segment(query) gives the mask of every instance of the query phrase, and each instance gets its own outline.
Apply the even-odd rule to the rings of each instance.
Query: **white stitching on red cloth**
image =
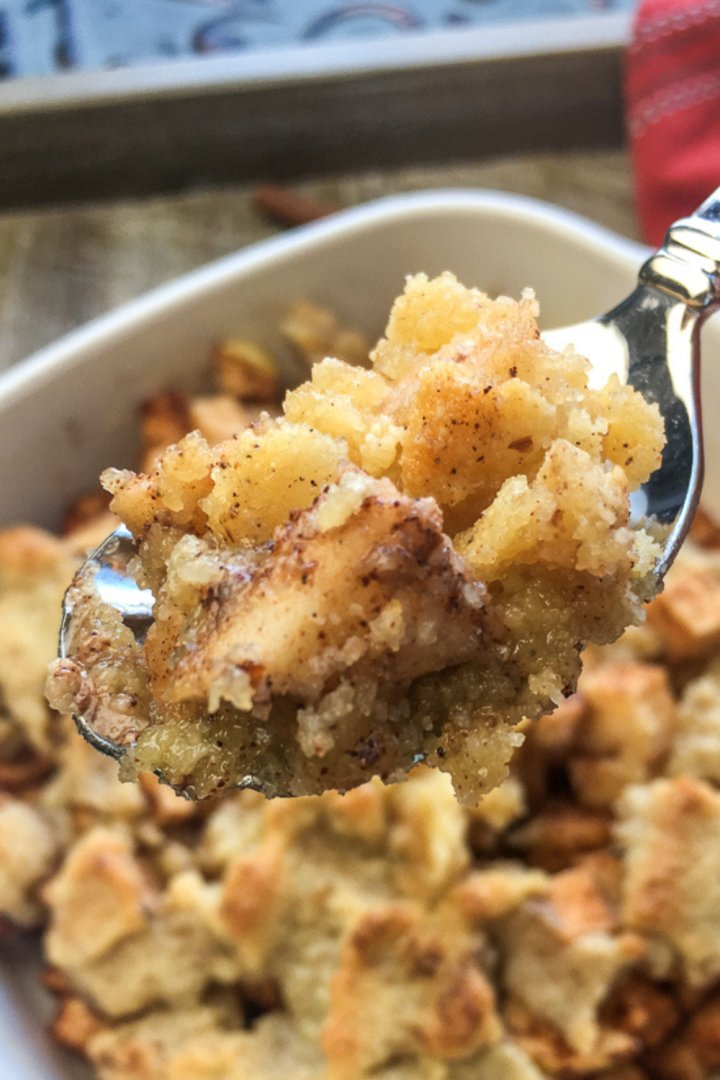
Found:
[[[629,48],[634,51],[660,40],[664,37],[700,24],[707,19],[720,17],[720,0],[709,0],[694,6],[660,16],[650,17],[647,22],[636,24],[634,36]]]
[[[653,125],[683,109],[711,100],[720,94],[720,73],[718,74],[704,74],[661,90],[640,101],[632,110],[628,118],[628,129],[631,136],[637,138]]]

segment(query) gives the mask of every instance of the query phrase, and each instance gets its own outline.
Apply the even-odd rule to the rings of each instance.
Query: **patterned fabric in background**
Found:
[[[400,0],[396,3],[346,2],[339,0],[0,0],[0,77],[43,75],[66,69],[102,69],[156,61],[169,58],[274,47],[295,43],[361,38],[468,25],[481,25],[530,19],[585,15],[607,11],[630,10],[634,0]]]

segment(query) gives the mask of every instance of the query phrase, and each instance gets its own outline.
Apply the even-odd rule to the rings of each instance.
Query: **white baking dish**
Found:
[[[165,286],[74,333],[0,376],[0,526],[23,520],[54,526],[69,499],[91,486],[104,466],[132,464],[135,445],[135,415],[138,404],[163,388],[201,385],[214,341],[227,335],[243,335],[267,345],[280,359],[288,383],[298,374],[297,364],[277,334],[277,321],[289,301],[301,295],[327,304],[374,337],[381,332],[391,300],[401,290],[404,274],[423,270],[431,275],[450,268],[467,284],[515,295],[531,284],[540,298],[545,326],[575,322],[608,309],[631,290],[646,249],[574,215],[534,200],[490,192],[447,191],[391,197],[344,213],[242,251]],[[87,1070],[49,1048],[44,1032],[47,1005],[36,986],[37,951],[30,942],[0,949],[0,1080],[52,1080],[87,1077]],[[704,398],[710,406],[720,395],[720,325],[705,330]],[[720,514],[720,427],[709,424],[706,503]]]

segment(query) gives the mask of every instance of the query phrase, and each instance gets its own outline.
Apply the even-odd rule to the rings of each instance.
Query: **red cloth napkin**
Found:
[[[628,130],[635,174],[637,208],[641,226],[649,244],[659,245],[669,224],[693,211],[720,183],[720,0],[642,0],[636,12],[632,40],[626,54],[625,89]]]

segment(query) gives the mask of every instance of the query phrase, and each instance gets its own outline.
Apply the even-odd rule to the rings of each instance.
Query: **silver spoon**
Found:
[[[720,306],[720,188],[692,216],[674,223],[667,233],[663,247],[642,265],[636,290],[612,311],[594,320],[546,332],[543,337],[556,350],[571,344],[592,363],[591,386],[602,387],[614,373],[623,384],[630,384],[649,401],[657,403],[665,422],[667,441],[661,466],[633,496],[632,519],[654,518],[664,530],[663,550],[655,571],[661,581],[680,548],[698,504],[703,474],[703,455],[699,390],[699,333],[703,320]],[[89,557],[96,569],[95,586],[101,599],[119,610],[140,641],[152,621],[153,594],[140,588],[126,570],[129,561],[136,553],[133,537],[121,526]],[[85,718],[74,717],[80,733],[95,748],[119,760],[128,749],[95,732]],[[72,602],[65,599],[60,637],[60,657],[67,658],[72,637]],[[249,775],[236,786],[263,789],[259,782]],[[180,792],[192,798],[190,789]]]
[[[720,306],[720,187],[689,217],[681,219],[669,228],[662,247],[641,266],[635,291],[610,312],[594,320],[545,332],[542,337],[558,351],[570,344],[591,361],[590,385],[601,388],[614,373],[622,383],[632,385],[647,401],[657,403],[664,420],[667,440],[660,468],[634,494],[632,504],[633,520],[651,516],[666,528],[663,550],[655,571],[661,581],[677,555],[698,506],[704,471],[700,390],[700,330],[704,320]]]

